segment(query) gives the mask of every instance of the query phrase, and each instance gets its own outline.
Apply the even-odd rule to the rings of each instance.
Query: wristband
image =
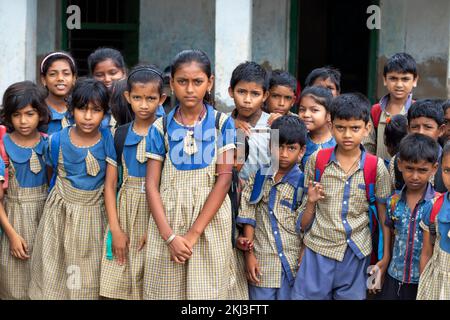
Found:
[[[166,245],[168,245],[174,240],[176,236],[175,234],[171,234],[167,240],[165,241]]]

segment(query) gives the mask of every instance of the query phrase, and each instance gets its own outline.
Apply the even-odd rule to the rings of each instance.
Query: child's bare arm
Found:
[[[118,264],[122,265],[126,262],[129,246],[129,237],[122,231],[119,221],[116,203],[116,195],[118,176],[118,168],[108,163],[106,171],[106,176],[104,186],[104,190],[105,204],[109,226],[112,236],[112,250]]]
[[[423,242],[421,254],[420,259],[420,264],[419,269],[421,275],[422,273],[425,268],[425,267],[431,258],[433,253],[433,246],[431,240],[430,232],[424,230],[423,233]]]
[[[246,271],[246,276],[249,281],[256,284],[260,282],[260,276],[262,275],[260,267],[256,257],[253,250],[249,250],[244,252],[245,257]],[[255,230],[253,226],[246,224],[244,227],[244,236],[252,242],[254,238],[254,232]]]
[[[154,220],[158,228],[160,235],[165,242],[173,235],[173,231],[166,217],[160,193],[160,180],[163,162],[152,159],[147,160],[146,187],[146,194],[149,207]],[[184,237],[177,235],[175,236],[168,245],[171,255],[171,259],[177,263],[184,264],[186,260],[190,258],[192,254],[192,247],[188,241]]]

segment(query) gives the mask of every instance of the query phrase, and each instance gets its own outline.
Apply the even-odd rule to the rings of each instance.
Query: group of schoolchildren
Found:
[[[88,57],[90,77],[77,79],[76,61],[66,52],[47,53],[40,65],[42,87],[28,81],[13,84],[3,93],[0,133],[0,200],[0,299],[249,299],[253,300],[406,299],[450,299],[450,201],[447,191],[450,186],[450,144],[444,144],[450,136],[450,102],[428,99],[413,101],[412,92],[418,81],[416,62],[408,53],[395,54],[387,61],[383,74],[388,94],[372,107],[366,97],[357,93],[341,94],[340,71],[329,66],[313,70],[306,79],[306,85],[300,93],[297,80],[285,70],[268,71],[255,62],[240,63],[231,74],[229,93],[236,107],[230,115],[215,110],[211,100],[214,78],[209,58],[202,50],[185,50],[175,55],[170,68],[170,93],[178,105],[166,115],[163,105],[167,97],[163,74],[155,65],[139,65],[128,71],[120,51],[100,47]],[[298,113],[290,112],[298,104]]]

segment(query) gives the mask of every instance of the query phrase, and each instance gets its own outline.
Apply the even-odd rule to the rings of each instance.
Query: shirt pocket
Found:
[[[275,215],[280,226],[285,230],[293,234],[296,234],[296,224],[298,217],[298,212],[292,210],[293,197],[284,197],[281,198],[277,207],[275,211]]]

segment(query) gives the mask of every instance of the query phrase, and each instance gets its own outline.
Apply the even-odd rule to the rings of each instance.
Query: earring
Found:
[[[174,90],[172,88],[171,93],[172,97],[174,94]]]
[[[208,91],[209,96],[211,96],[211,91]]]

